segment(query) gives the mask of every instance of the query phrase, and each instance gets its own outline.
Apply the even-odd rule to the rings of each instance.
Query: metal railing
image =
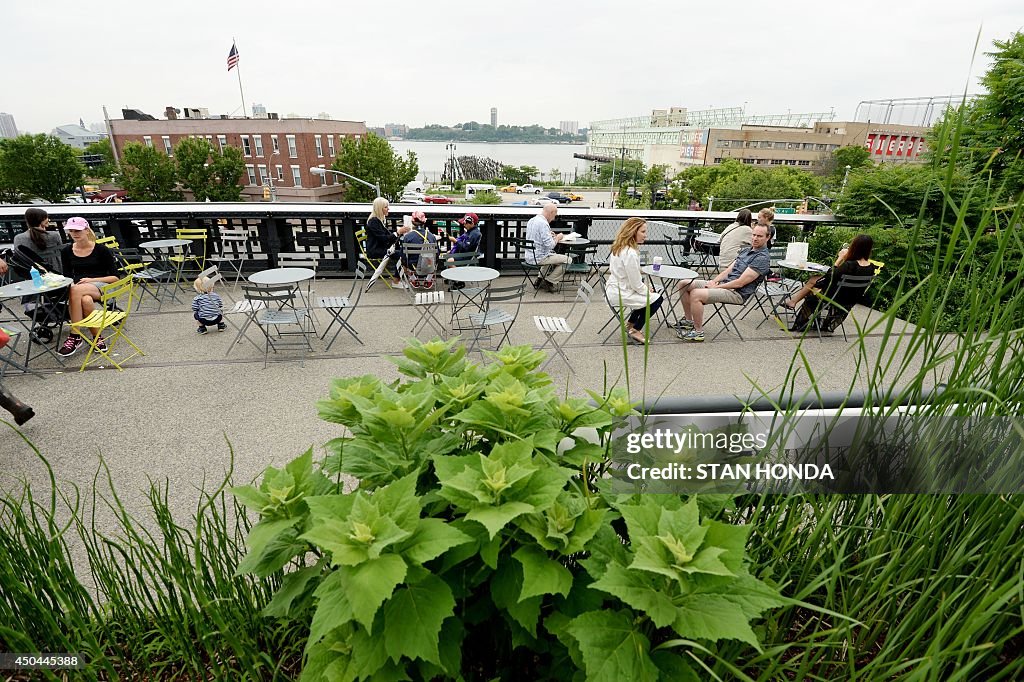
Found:
[[[143,241],[175,237],[177,229],[206,229],[210,235],[207,245],[208,253],[218,252],[220,228],[243,228],[249,230],[245,266],[248,271],[277,266],[278,253],[303,253],[318,258],[320,275],[341,277],[353,272],[360,253],[354,232],[364,227],[370,211],[369,204],[319,203],[237,203],[152,203],[40,205],[49,213],[52,222],[59,224],[71,216],[84,216],[100,236],[114,235],[122,247],[135,247]],[[482,225],[482,263],[492,268],[517,270],[522,255],[510,240],[525,238],[526,223],[539,212],[538,207],[442,205],[429,206],[393,204],[387,221],[392,228],[402,224],[403,217],[415,211],[425,211],[433,226],[449,228],[468,211],[479,215]],[[573,208],[561,207],[553,229],[577,232],[606,249],[619,225],[629,217],[642,216],[663,226],[661,232],[650,235],[648,243],[656,252],[667,245],[672,225],[689,229],[722,227],[734,221],[735,212]],[[0,205],[0,243],[10,243],[25,227],[23,218],[27,205]],[[776,215],[776,224],[796,224],[807,233],[817,225],[836,223],[831,215]]]

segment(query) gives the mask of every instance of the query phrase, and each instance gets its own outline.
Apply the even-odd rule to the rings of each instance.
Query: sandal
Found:
[[[788,310],[795,310],[795,305],[792,300],[787,298],[779,303],[784,308]]]
[[[641,334],[639,337],[635,336],[631,333],[627,334],[629,342],[635,345],[647,345],[647,341]],[[633,331],[638,331],[637,329]]]

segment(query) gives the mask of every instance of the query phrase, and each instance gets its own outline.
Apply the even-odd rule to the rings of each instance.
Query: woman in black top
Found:
[[[73,242],[62,249],[61,256],[63,274],[74,281],[70,288],[68,309],[70,318],[73,323],[81,321],[93,311],[96,303],[100,298],[102,286],[118,281],[117,271],[118,267],[113,255],[106,246],[96,244],[96,237],[86,220],[81,217],[73,217],[66,222],[64,229]],[[76,334],[69,334],[68,338],[58,351],[61,356],[71,356],[83,345],[83,339]],[[97,348],[101,350],[107,349],[102,338],[97,341]],[[94,335],[98,334],[98,330],[94,330]]]
[[[783,306],[793,309],[799,301],[804,301],[797,314],[791,331],[799,332],[804,330],[817,308],[823,295],[834,299],[842,275],[861,276],[873,276],[876,272],[876,266],[870,262],[873,240],[868,234],[859,234],[852,241],[848,247],[840,250],[834,267],[822,276],[814,276],[809,279],[802,289],[790,298],[783,302]],[[835,302],[847,309],[858,301],[837,299]],[[808,296],[814,290],[815,296]]]
[[[399,241],[400,237],[409,231],[409,228],[400,228],[397,234],[387,228],[386,221],[389,211],[389,203],[386,198],[378,197],[373,201],[371,213],[366,224],[366,254],[370,259],[377,260],[383,259],[392,245]],[[385,270],[392,273],[391,286],[402,286],[397,267],[400,256],[396,253],[389,258]]]

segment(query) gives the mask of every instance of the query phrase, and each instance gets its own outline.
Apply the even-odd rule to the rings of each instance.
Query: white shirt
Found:
[[[526,249],[524,253],[524,260],[530,264],[537,265],[553,252],[555,247],[555,241],[551,233],[549,222],[540,213],[527,222],[526,239],[532,241],[534,249]]]

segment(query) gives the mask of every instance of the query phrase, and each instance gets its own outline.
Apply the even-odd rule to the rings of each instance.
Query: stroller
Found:
[[[67,318],[67,302],[68,288],[58,291],[22,297],[23,310],[27,317],[34,319],[34,323],[29,336],[34,343],[44,344],[52,342]],[[10,249],[0,254],[7,262],[14,274],[24,279],[29,279],[31,267],[35,267],[44,272],[48,271],[37,254],[22,245],[14,249]]]

